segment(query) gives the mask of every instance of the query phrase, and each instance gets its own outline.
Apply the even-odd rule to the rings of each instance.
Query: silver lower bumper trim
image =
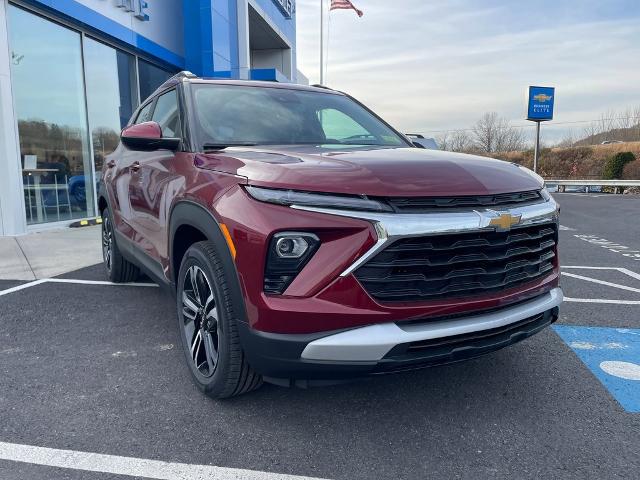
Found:
[[[533,300],[497,311],[449,320],[417,324],[399,325],[393,322],[363,327],[332,335],[310,342],[302,353],[301,358],[310,361],[354,362],[376,362],[382,359],[392,348],[399,344],[452,336],[501,327],[523,320],[558,306],[562,303],[563,295],[561,288],[555,288],[549,292]]]

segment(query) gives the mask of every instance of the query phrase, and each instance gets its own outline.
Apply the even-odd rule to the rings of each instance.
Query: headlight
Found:
[[[541,188],[540,193],[545,202],[550,200],[551,198],[551,194],[547,189],[546,187],[542,189]]]
[[[324,208],[381,212],[393,212],[393,209],[388,205],[382,202],[370,199],[365,196],[328,194],[276,189],[251,186],[246,186],[246,190],[254,199],[265,202],[288,206],[306,206]]]

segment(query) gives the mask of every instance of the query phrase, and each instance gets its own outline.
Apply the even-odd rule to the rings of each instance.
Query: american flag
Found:
[[[363,17],[363,11],[356,8],[350,0],[331,0],[330,10],[341,9],[351,9],[355,11],[359,17]]]

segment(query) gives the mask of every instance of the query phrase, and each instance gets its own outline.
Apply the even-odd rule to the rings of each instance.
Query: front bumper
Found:
[[[563,297],[560,287],[554,289],[531,300],[504,308],[475,314],[423,321],[384,323],[340,331],[296,335],[265,333],[254,330],[245,324],[240,325],[241,340],[250,364],[269,381],[281,384],[333,381],[348,378],[399,371],[455,362],[475,357],[518,342],[538,332],[556,320],[558,316],[558,309]]]
[[[481,209],[423,214],[380,214],[282,206],[256,201],[239,187],[229,191],[216,202],[215,209],[220,216],[219,221],[227,226],[232,235],[237,254],[235,259],[239,283],[246,306],[246,321],[252,330],[268,334],[309,335],[314,338],[321,338],[332,332],[380,324],[423,321],[504,308],[533,299],[558,286],[559,268],[556,260],[553,271],[528,283],[490,292],[462,297],[444,297],[426,301],[385,302],[374,299],[356,278],[353,269],[399,238],[496,230],[491,223],[502,210]],[[271,295],[264,292],[265,261],[272,236],[281,231],[311,232],[322,240],[319,249],[282,295]],[[521,226],[557,222],[558,205],[551,199],[541,203],[510,208],[508,212],[518,218]]]

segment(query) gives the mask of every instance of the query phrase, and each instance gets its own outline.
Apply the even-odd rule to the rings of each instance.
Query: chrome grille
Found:
[[[356,270],[354,275],[372,297],[382,302],[411,302],[475,296],[518,286],[535,280],[548,274],[553,270],[556,253],[557,235],[557,223],[546,223],[515,228],[507,232],[483,231],[404,238],[395,241]]]

